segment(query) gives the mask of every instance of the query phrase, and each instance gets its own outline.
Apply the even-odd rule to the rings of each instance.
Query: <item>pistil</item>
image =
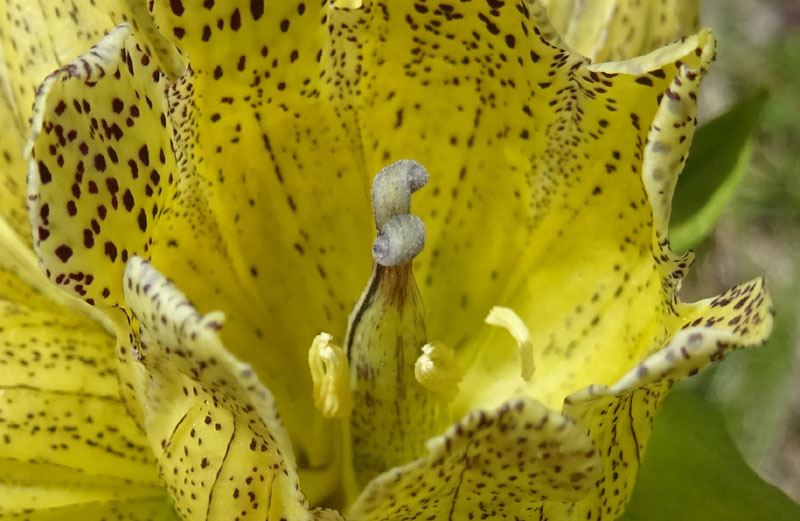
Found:
[[[415,377],[415,366],[427,342],[423,304],[412,272],[412,259],[424,248],[425,230],[421,219],[409,213],[411,194],[427,182],[428,174],[420,164],[404,159],[386,167],[375,178],[372,190],[373,209],[378,234],[372,249],[374,260],[372,276],[349,318],[346,340],[346,349],[350,366],[350,380],[353,402],[350,424],[353,464],[358,482],[362,485],[381,472],[410,461],[425,453],[425,440],[439,433],[446,425],[446,398],[420,384]]]

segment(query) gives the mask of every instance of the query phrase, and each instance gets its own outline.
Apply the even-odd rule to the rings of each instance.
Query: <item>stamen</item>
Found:
[[[530,381],[534,373],[533,346],[530,337],[529,330],[522,320],[512,309],[506,307],[495,306],[490,311],[485,320],[486,323],[493,326],[501,327],[507,330],[518,343],[519,350],[521,361],[521,372],[522,378],[526,381]]]
[[[349,367],[347,357],[343,349],[333,344],[331,335],[324,333],[320,333],[313,340],[308,357],[313,384],[313,393],[315,405],[325,418],[347,418],[352,410],[353,403],[350,385]]]
[[[458,393],[459,385],[462,375],[457,363],[454,358],[454,353],[450,348],[439,342],[425,344],[422,348],[423,353],[417,360],[415,366],[415,378],[425,388],[436,393],[443,399],[449,402],[453,400]]]

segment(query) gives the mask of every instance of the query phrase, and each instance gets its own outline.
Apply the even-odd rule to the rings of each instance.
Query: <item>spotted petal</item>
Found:
[[[650,254],[635,270],[626,273],[612,294],[608,285],[615,277],[598,277],[587,279],[590,297],[563,318],[561,335],[552,334],[538,355],[539,380],[529,385],[517,380],[518,364],[508,354],[483,352],[483,367],[492,367],[498,372],[480,375],[483,382],[491,382],[479,394],[490,403],[505,393],[550,397],[555,403],[570,386],[577,388],[595,381],[609,383],[591,385],[567,398],[563,413],[576,419],[588,432],[602,455],[604,476],[592,493],[574,505],[574,519],[613,519],[621,514],[630,494],[650,430],[650,423],[673,382],[693,374],[711,362],[722,358],[730,349],[762,343],[772,327],[771,304],[761,280],[745,283],[718,297],[692,304],[681,303],[676,292],[692,258],[690,254],[678,255],[670,251],[666,240],[671,200],[677,178],[685,161],[695,121],[695,96],[699,82],[713,54],[713,39],[705,48],[697,48],[701,62],[698,68],[681,65],[675,78],[661,97],[642,150],[640,171],[646,199],[641,203],[652,213],[649,234],[641,237],[650,244]],[[599,64],[599,70],[620,72],[632,69],[636,62]],[[626,234],[619,251],[638,246],[632,234]],[[514,301],[520,310],[539,306],[525,302],[523,293]],[[530,325],[541,319],[541,312],[526,315]],[[540,336],[549,326],[533,326]],[[563,367],[572,358],[572,369],[565,374]],[[467,389],[476,389],[479,383],[468,380]],[[558,380],[549,378],[553,371],[560,372]],[[653,302],[643,306],[648,292]],[[538,287],[538,297],[543,295],[543,286]],[[625,296],[632,290],[636,300]],[[551,328],[559,320],[547,321]],[[620,261],[615,271],[627,264]],[[643,282],[655,275],[655,281]]]
[[[25,174],[28,168],[22,157],[22,152],[24,140],[22,128],[16,124],[16,115],[9,100],[4,94],[0,92],[0,120],[6,123],[0,143],[0,210],[5,222],[21,240],[29,244],[31,240],[30,226],[26,208],[26,195]]]
[[[730,350],[743,346],[762,343],[772,327],[771,303],[765,292],[763,280],[756,280],[738,286],[719,296],[690,305],[683,305],[687,323],[662,349],[644,360],[625,374],[613,385],[591,385],[569,396],[565,401],[564,414],[576,419],[587,430],[603,454],[604,475],[597,488],[581,505],[582,509],[599,519],[610,514],[612,519],[621,513],[631,494],[650,431],[652,420],[674,381],[696,373],[705,366],[724,357]]]
[[[251,368],[232,357],[221,343],[217,334],[224,318],[219,311],[200,316],[183,294],[151,266],[138,257],[129,260],[125,275],[125,298],[132,314],[130,348],[144,368],[142,378],[136,384],[148,439],[159,463],[160,472],[178,511],[185,520],[220,519],[236,511],[240,519],[310,519],[331,513],[313,512],[299,488],[295,462],[289,441],[278,418],[274,400],[268,390],[261,385]]]
[[[250,360],[285,410],[294,412],[283,417],[302,461],[315,468],[331,462],[330,436],[313,435],[331,427],[315,409],[308,390],[312,387],[305,353],[316,332],[329,331],[340,339],[344,334],[347,314],[360,293],[363,275],[369,271],[372,231],[368,193],[370,172],[364,168],[362,144],[350,94],[358,77],[358,50],[350,34],[357,30],[358,14],[333,8],[332,3],[239,1],[213,3],[153,1],[153,17],[189,58],[192,69],[174,89],[177,140],[188,145],[179,176],[185,184],[155,236],[151,258],[201,307],[222,307],[229,315],[229,327],[222,332],[228,346],[237,356]],[[186,255],[194,260],[186,266]]]
[[[17,187],[7,192],[0,191],[0,198],[8,197],[6,210],[12,210],[8,219],[0,215],[0,298],[36,308],[46,309],[56,304],[68,309],[82,312],[102,324],[108,324],[107,317],[80,300],[59,290],[51,284],[38,268],[36,256],[30,247],[30,234],[26,232],[31,227],[28,223],[16,219],[13,210],[18,200],[16,195]],[[0,146],[15,139],[13,130],[0,139]],[[12,175],[5,178],[13,188]],[[20,201],[26,201],[20,194]]]
[[[493,5],[467,1],[448,10],[415,8],[412,4],[392,3],[365,13],[362,65],[366,72],[360,86],[360,122],[368,168],[376,171],[386,162],[411,156],[431,171],[431,182],[414,203],[427,226],[427,245],[415,266],[428,312],[430,335],[460,349],[481,330],[484,316],[493,305],[521,300],[537,308],[538,323],[555,324],[566,307],[591,297],[584,285],[621,278],[636,256],[649,256],[650,213],[641,190],[641,149],[662,95],[678,71],[678,61],[697,68],[713,56],[713,37],[704,32],[651,55],[611,67],[590,64],[585,57],[563,48],[537,3]],[[534,333],[534,344],[548,346],[550,333],[541,331],[544,341]],[[399,78],[412,88],[399,88]]]
[[[583,498],[591,489],[601,473],[600,456],[584,430],[571,419],[557,413],[530,399],[516,399],[492,411],[475,410],[440,436],[428,441],[429,455],[406,465],[391,470],[371,481],[347,515],[352,520],[451,519],[493,519],[520,518],[565,511],[565,504]]]
[[[546,295],[563,294],[565,286],[554,287],[557,273],[546,258],[539,260],[524,286],[510,296],[511,304],[532,327],[533,344],[540,346],[535,358],[540,376],[529,386],[517,379],[518,363],[505,351],[482,349],[475,366],[494,370],[473,373],[482,383],[474,382],[465,389],[481,389],[470,398],[484,404],[496,402],[503,393],[531,393],[556,407],[561,399],[576,389],[595,383],[612,384],[641,360],[661,349],[686,323],[705,323],[712,329],[727,328],[726,322],[735,318],[704,307],[702,303],[691,305],[679,303],[677,288],[691,261],[691,254],[676,255],[670,251],[666,242],[671,196],[687,154],[694,121],[694,96],[705,66],[696,69],[683,66],[660,100],[660,107],[651,124],[639,164],[632,165],[641,175],[646,197],[642,202],[633,200],[628,207],[635,215],[643,210],[649,214],[650,226],[623,227],[617,243],[604,240],[586,242],[608,253],[609,271],[601,261],[591,266],[578,261],[570,263],[573,280],[568,287],[574,298],[567,301]],[[763,296],[763,284],[750,289],[758,293],[748,311],[766,324],[755,337],[751,336],[752,327],[737,329],[734,333],[740,338],[731,344],[736,347],[760,342],[769,332],[769,300]],[[598,65],[606,70],[630,70],[636,62]],[[707,47],[697,51],[706,63],[713,55],[713,39]],[[558,309],[558,302],[579,302],[571,308]],[[559,263],[569,258],[567,252],[558,251]],[[587,276],[574,277],[582,272],[585,266]],[[630,217],[620,212],[627,224]]]
[[[70,0],[50,0],[46,2],[32,2],[25,0],[8,0],[0,4],[0,38],[3,50],[3,62],[0,66],[0,75],[5,93],[15,110],[15,119],[20,128],[27,128],[37,88],[43,78],[57,68],[65,65],[98,41],[118,24],[125,22],[131,23],[147,52],[170,74],[178,74],[183,66],[175,50],[156,29],[146,10],[144,2],[124,0],[105,0],[101,2],[74,2]]]
[[[118,393],[112,340],[101,327],[65,309],[57,307],[5,270],[0,270],[4,295],[0,303],[0,337],[4,351],[0,361],[0,464],[3,470],[0,480],[0,517],[51,520],[85,519],[98,521],[110,517],[135,521],[173,521],[177,519],[166,495],[158,482],[154,460],[143,436],[127,413]]]
[[[229,313],[232,322],[223,334],[234,353],[247,355],[275,390],[281,403],[304,414],[286,416],[303,458],[315,467],[329,463],[331,449],[308,429],[309,420],[325,426],[313,406],[304,351],[307,347],[306,331],[335,330],[331,321],[338,315],[345,324],[347,291],[316,291],[329,274],[316,257],[335,251],[343,259],[349,256],[336,245],[336,238],[358,229],[356,214],[343,219],[336,196],[329,196],[323,182],[307,182],[297,177],[285,181],[316,194],[320,203],[301,210],[311,220],[298,229],[291,226],[293,197],[283,195],[281,165],[273,164],[273,175],[263,176],[265,156],[251,153],[271,142],[282,157],[300,157],[308,151],[305,141],[293,143],[296,153],[284,152],[283,138],[315,140],[309,133],[320,133],[315,142],[329,144],[327,155],[316,152],[304,172],[317,172],[327,178],[333,165],[340,164],[344,173],[352,163],[328,133],[348,135],[331,113],[328,125],[319,117],[297,118],[281,110],[282,120],[271,114],[268,131],[253,128],[233,139],[223,138],[230,155],[213,152],[223,145],[211,141],[225,137],[213,126],[220,114],[206,112],[207,103],[215,102],[213,75],[190,71],[170,87],[169,107],[164,93],[165,81],[125,28],[119,28],[88,53],[49,78],[38,97],[32,144],[31,217],[37,236],[36,247],[51,280],[92,303],[121,307],[121,274],[125,260],[136,254],[155,258],[193,298],[209,307],[220,305]],[[360,273],[344,269],[344,261],[330,277],[336,285],[357,280]],[[273,351],[270,357],[257,356],[268,332],[275,344],[293,347]],[[336,233],[322,233],[313,245],[302,238],[327,223],[340,227]],[[245,88],[230,111],[249,110],[251,92]],[[341,189],[349,194],[366,188],[350,175]],[[288,279],[276,266],[313,276]],[[314,106],[325,112],[331,105],[315,100]],[[319,295],[316,305],[301,296]],[[205,97],[193,96],[197,88],[205,89]],[[296,122],[306,130],[287,131]],[[339,302],[333,304],[329,296],[339,294]],[[236,163],[241,174],[228,171]],[[246,124],[260,126],[259,118]]]
[[[587,2],[571,0],[542,0],[552,23],[567,44],[576,51],[598,62],[629,59],[649,52],[680,38],[688,36],[699,29],[699,2],[695,0],[646,0],[635,2],[616,0],[603,0]]]
[[[175,168],[165,96],[166,80],[130,36],[131,28],[121,25],[84,55],[47,78],[41,88],[34,110],[30,146],[32,158],[28,181],[30,218],[34,231],[34,246],[50,280],[91,304],[101,303],[105,306],[118,306],[122,304],[121,278],[126,260],[134,254],[147,255],[154,225],[163,210]]]

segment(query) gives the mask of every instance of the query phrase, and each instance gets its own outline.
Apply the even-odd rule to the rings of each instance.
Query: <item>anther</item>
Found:
[[[415,364],[415,378],[425,388],[437,394],[446,401],[452,401],[458,393],[460,380],[462,375],[455,358],[455,354],[450,348],[439,342],[427,343],[422,348],[423,354],[418,358]]]
[[[347,418],[352,410],[353,404],[350,383],[349,367],[346,354],[342,348],[333,344],[331,334],[321,333],[315,337],[309,350],[308,358],[313,384],[313,393],[315,406],[325,418]]]
[[[528,328],[522,320],[512,309],[506,307],[495,306],[490,311],[485,320],[487,324],[500,327],[506,329],[517,342],[519,350],[521,367],[521,376],[526,381],[530,381],[534,373],[534,368],[533,347]]]

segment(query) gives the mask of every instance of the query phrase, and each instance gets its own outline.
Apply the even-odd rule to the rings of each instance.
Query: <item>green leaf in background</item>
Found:
[[[797,521],[800,517],[800,506],[789,499],[783,492],[764,481],[747,466],[727,432],[721,413],[711,404],[687,391],[675,390],[670,395],[655,420],[652,434],[633,494],[622,521],[784,521]]]
[[[766,89],[760,89],[741,100],[728,111],[698,128],[694,136],[689,158],[677,185],[673,202],[670,236],[671,247],[676,251],[685,251],[700,242],[710,231],[746,170],[751,153],[750,136],[758,120],[759,114],[768,97]]]
[[[719,406],[726,419],[726,424],[748,462],[757,468],[770,468],[770,462],[782,459],[779,455],[791,426],[793,389],[796,385],[795,346],[793,339],[797,325],[798,295],[800,291],[800,282],[788,287],[773,285],[773,297],[777,303],[774,326],[770,338],[764,346],[756,349],[747,349],[732,353],[722,364],[717,364],[703,396]]]

